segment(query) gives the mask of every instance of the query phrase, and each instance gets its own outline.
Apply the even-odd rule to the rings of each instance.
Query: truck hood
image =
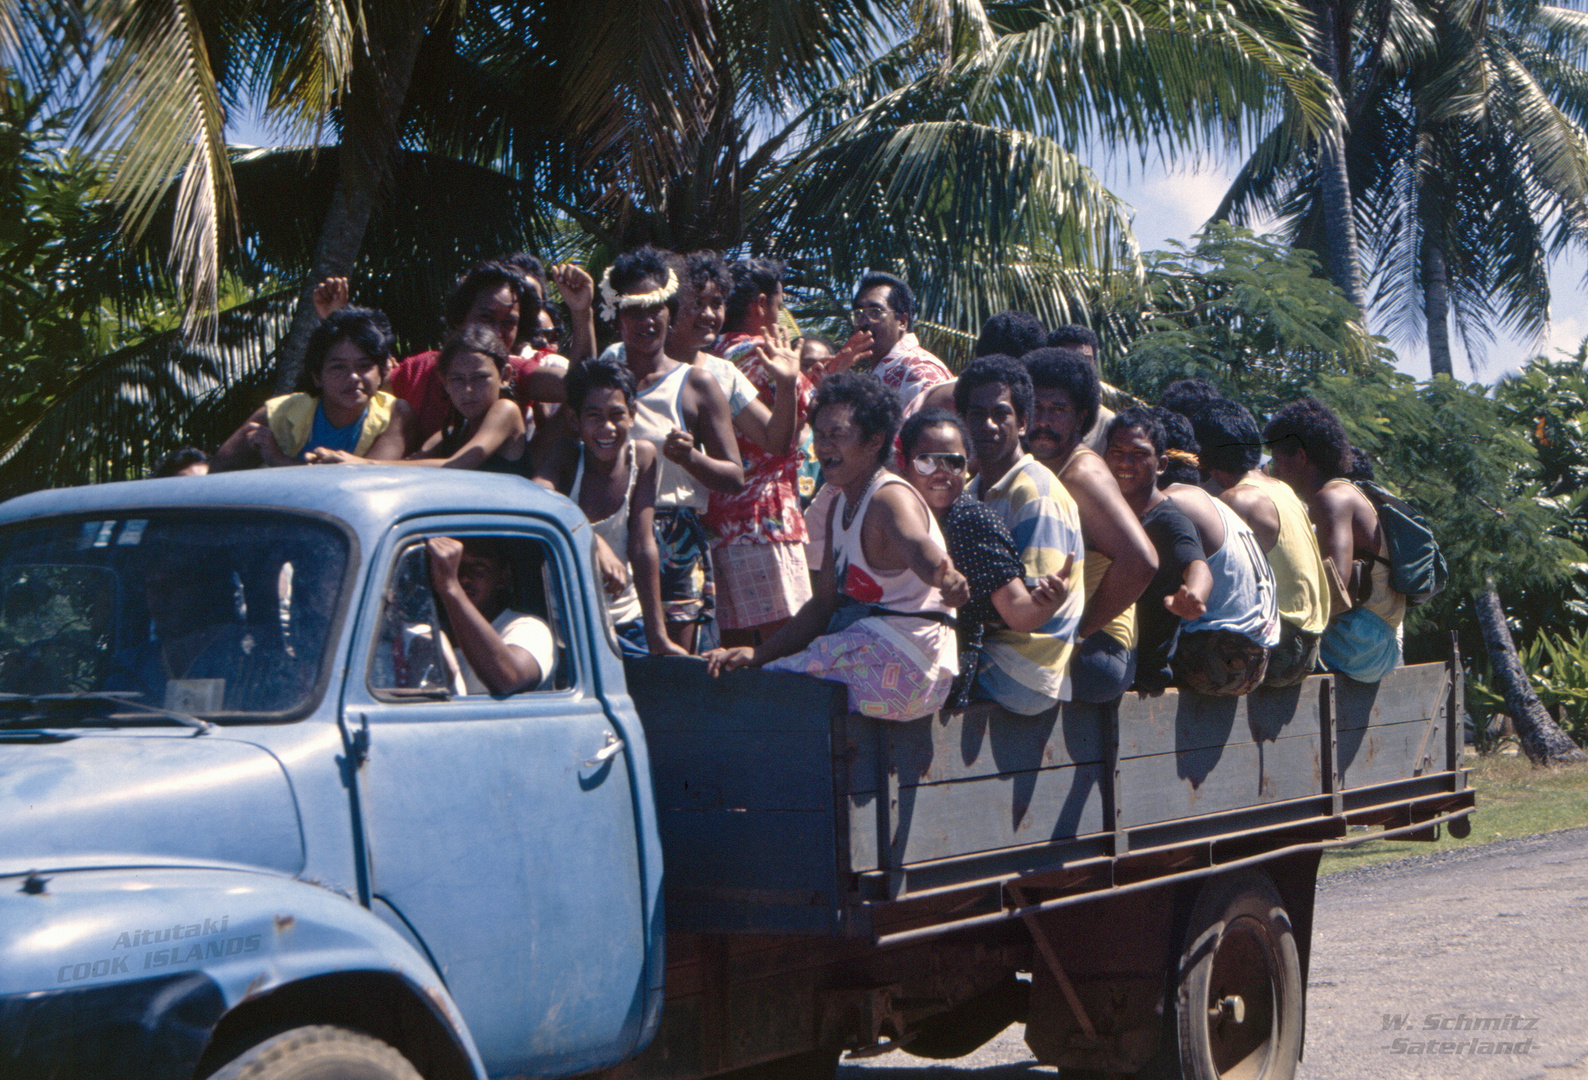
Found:
[[[288,779],[276,757],[256,745],[210,735],[196,737],[163,735],[0,738],[0,875],[96,867],[159,866],[234,866],[297,874],[304,865],[304,849],[297,805]]]

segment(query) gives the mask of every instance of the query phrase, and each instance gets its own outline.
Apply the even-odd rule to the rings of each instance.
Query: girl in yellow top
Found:
[[[312,332],[306,350],[297,392],[268,400],[222,445],[210,463],[211,471],[313,463],[342,451],[375,460],[399,460],[405,452],[412,417],[407,405],[380,389],[392,360],[393,335],[385,314],[371,309],[347,307],[333,313]]]

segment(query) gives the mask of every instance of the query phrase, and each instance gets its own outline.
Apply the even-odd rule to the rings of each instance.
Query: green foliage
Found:
[[[1368,336],[1353,305],[1320,272],[1316,258],[1277,239],[1223,223],[1212,223],[1188,245],[1174,244],[1174,250],[1146,253],[1147,301],[1143,311],[1123,313],[1110,321],[1113,334],[1130,342],[1111,374],[1143,398],[1152,399],[1172,380],[1197,376],[1206,377],[1255,410],[1296,398],[1328,374],[1355,375],[1387,366],[1393,359],[1381,340]]]
[[[1579,631],[1571,636],[1541,633],[1528,644],[1518,649],[1518,657],[1542,703],[1560,722],[1563,729],[1581,746],[1588,737],[1588,631]],[[1507,710],[1505,700],[1482,680],[1468,678],[1469,707],[1475,715],[1487,718]]]

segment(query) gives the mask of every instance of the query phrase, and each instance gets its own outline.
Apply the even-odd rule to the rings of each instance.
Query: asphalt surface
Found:
[[[1320,878],[1309,985],[1306,1049],[1297,1080],[1414,1080],[1451,1077],[1466,1080],[1588,1080],[1588,829],[1577,829],[1406,859]],[[1037,1065],[1024,1043],[1023,1027],[1015,1025],[973,1055],[950,1062],[931,1062],[899,1052],[841,1066],[838,1080],[1053,1080],[1057,1070]]]

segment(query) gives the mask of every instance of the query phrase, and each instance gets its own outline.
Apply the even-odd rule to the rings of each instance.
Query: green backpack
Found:
[[[1405,596],[1409,605],[1422,605],[1444,589],[1449,579],[1448,565],[1425,518],[1407,503],[1373,481],[1357,480],[1355,484],[1374,506],[1385,540],[1389,558],[1374,557],[1390,565],[1390,587]]]

